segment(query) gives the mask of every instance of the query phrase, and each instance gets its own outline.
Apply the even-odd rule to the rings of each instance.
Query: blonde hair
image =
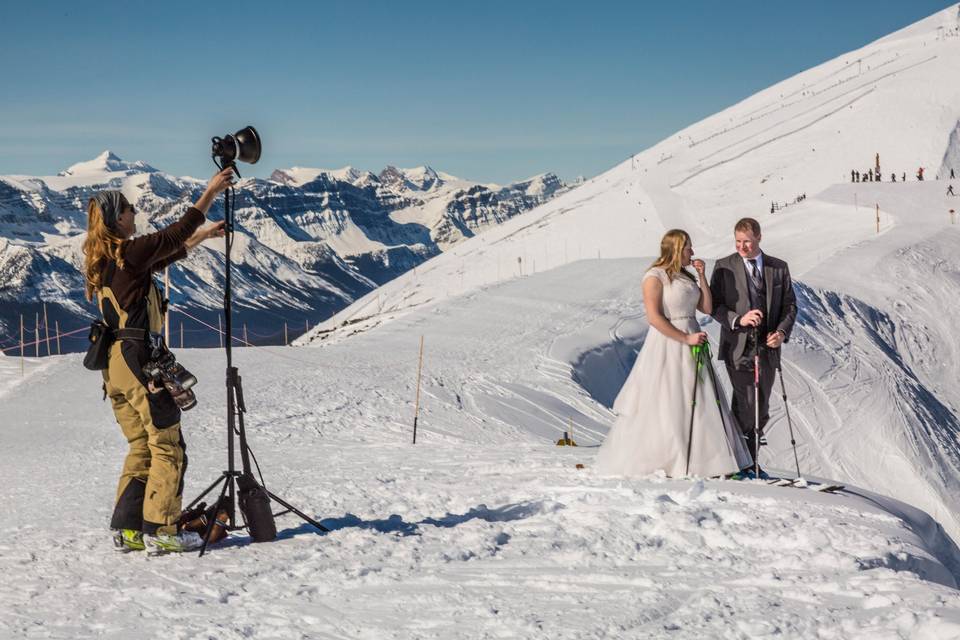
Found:
[[[689,235],[683,229],[671,229],[661,238],[660,251],[660,257],[652,264],[650,268],[662,268],[667,274],[671,282],[677,274],[681,274],[693,280],[693,276],[682,267],[682,255],[684,246],[691,243]]]
[[[83,244],[82,251],[85,257],[83,270],[86,283],[85,290],[86,299],[92,302],[94,293],[102,287],[102,272],[108,260],[115,261],[120,269],[124,268],[124,263],[121,251],[124,239],[112,232],[105,224],[101,208],[92,198],[88,204],[88,229],[87,236]]]

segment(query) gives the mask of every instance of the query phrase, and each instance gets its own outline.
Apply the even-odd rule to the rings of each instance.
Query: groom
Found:
[[[779,362],[781,344],[788,340],[797,315],[796,300],[787,263],[772,256],[762,253],[760,249],[761,232],[759,223],[751,218],[743,218],[735,224],[736,253],[718,260],[715,265],[710,284],[713,301],[713,317],[722,325],[718,357],[725,363],[734,391],[732,410],[745,436],[751,454],[756,462],[754,386],[754,353],[759,348],[760,358],[759,401],[759,428],[761,436],[769,417],[769,400]]]

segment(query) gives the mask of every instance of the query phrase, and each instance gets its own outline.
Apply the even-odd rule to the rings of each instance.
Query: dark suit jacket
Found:
[[[710,284],[713,301],[713,317],[722,325],[718,357],[733,366],[753,356],[745,353],[749,328],[733,328],[735,320],[750,310],[746,268],[740,255],[736,253],[716,261]],[[780,329],[785,334],[785,341],[789,341],[797,313],[796,299],[787,263],[779,259],[763,253],[763,274],[766,291],[766,307],[763,311],[769,333]],[[765,336],[761,336],[761,344],[765,344]]]

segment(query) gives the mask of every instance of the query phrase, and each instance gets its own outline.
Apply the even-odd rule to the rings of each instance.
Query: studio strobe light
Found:
[[[212,155],[220,161],[218,165],[224,167],[234,165],[236,161],[253,164],[259,161],[261,153],[261,139],[254,127],[248,126],[232,135],[228,134],[224,138],[212,137]]]

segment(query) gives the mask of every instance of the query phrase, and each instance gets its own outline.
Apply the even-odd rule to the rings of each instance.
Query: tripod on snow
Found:
[[[216,524],[223,526],[228,532],[248,528],[252,539],[257,542],[271,541],[276,537],[275,516],[292,512],[322,532],[329,530],[275,494],[266,489],[258,463],[254,460],[260,480],[259,484],[252,472],[250,461],[252,453],[247,443],[243,415],[246,411],[239,372],[232,362],[232,337],[231,252],[234,230],[233,189],[229,188],[224,194],[225,234],[225,284],[224,299],[226,367],[228,446],[228,469],[187,506],[187,511],[222,483],[220,493],[204,533],[200,556],[204,555]],[[242,471],[235,470],[235,438],[239,438],[239,443]],[[238,525],[235,517],[237,498],[244,521],[244,525]],[[286,509],[276,514],[272,513],[270,502],[271,498]],[[229,166],[240,176],[232,160],[221,165],[214,160],[220,170]],[[218,522],[217,518],[221,511],[226,511],[229,522]]]

